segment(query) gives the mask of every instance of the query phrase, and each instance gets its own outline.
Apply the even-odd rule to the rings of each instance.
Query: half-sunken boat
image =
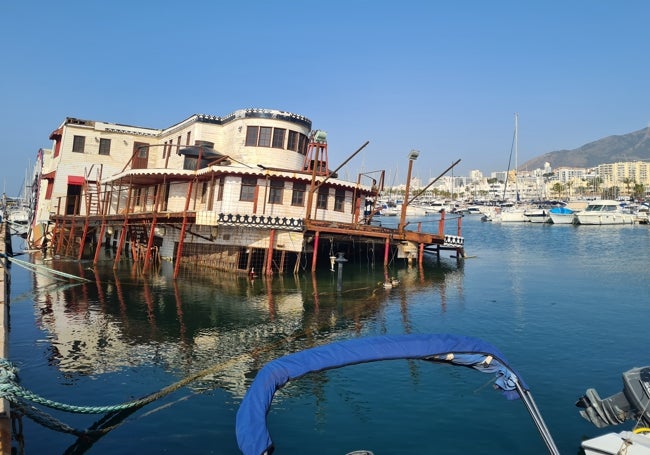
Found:
[[[425,251],[451,250],[458,259],[464,256],[464,241],[460,234],[460,219],[445,234],[445,224],[454,224],[443,218],[435,232],[426,232],[421,225],[401,222],[397,229],[388,229],[373,222],[374,207],[384,187],[384,170],[359,174],[355,182],[339,179],[338,172],[365,144],[335,170],[329,166],[326,132],[312,129],[312,123],[307,117],[283,111],[264,109],[237,110],[224,117],[197,114],[163,130],[72,118],[68,118],[51,133],[52,150],[44,153],[32,241],[37,246],[46,238],[54,254],[98,260],[101,246],[115,249],[114,261],[126,253],[146,267],[166,259],[174,261],[175,277],[182,262],[241,273],[271,275],[317,269],[318,264],[330,265],[336,257],[371,259],[386,265],[396,260],[421,261]]]

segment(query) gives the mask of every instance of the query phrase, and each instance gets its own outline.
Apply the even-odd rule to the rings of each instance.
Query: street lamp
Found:
[[[408,156],[409,162],[406,184],[405,189],[405,193],[401,211],[400,222],[398,228],[398,233],[403,233],[405,225],[406,212],[409,201],[410,184],[413,162],[417,159],[419,155],[419,151],[415,150],[411,150]]]

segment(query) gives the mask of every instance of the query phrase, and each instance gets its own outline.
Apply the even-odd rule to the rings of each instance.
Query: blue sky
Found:
[[[642,0],[452,1],[311,0],[239,1],[35,1],[1,2],[0,124],[3,130],[0,152],[4,190],[9,195],[19,194],[28,164],[33,163],[38,148],[50,148],[49,134],[68,116],[163,129],[196,113],[224,116],[237,109],[253,107],[286,110],[311,118],[314,128],[328,131],[330,165],[334,169],[367,140],[371,143],[340,172],[355,180],[358,170],[386,169],[404,182],[410,149],[421,151],[413,172],[423,180],[438,175],[456,159],[462,160],[453,173],[458,176],[476,168],[486,173],[507,168],[514,127],[514,113],[519,112],[519,163],[547,152],[577,147],[609,135],[624,134],[647,127],[650,121],[650,26],[650,2]]]

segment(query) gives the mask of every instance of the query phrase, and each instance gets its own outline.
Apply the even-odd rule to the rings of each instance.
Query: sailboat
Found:
[[[513,143],[515,160],[514,174],[516,201],[511,207],[503,207],[497,217],[500,222],[526,222],[531,221],[526,215],[525,208],[520,205],[519,201],[518,178],[517,174],[518,170],[518,113],[515,113],[515,127]],[[505,198],[505,188],[507,188],[507,183],[508,177],[506,177],[506,186],[504,189],[504,200]]]

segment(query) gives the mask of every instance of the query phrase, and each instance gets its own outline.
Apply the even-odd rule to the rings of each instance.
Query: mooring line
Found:
[[[11,256],[5,256],[9,261],[25,268],[25,269],[39,273],[40,272],[60,276],[81,281],[86,282],[90,282],[91,280],[85,278],[59,271],[53,269],[44,265],[36,264],[21,260],[15,258]]]

